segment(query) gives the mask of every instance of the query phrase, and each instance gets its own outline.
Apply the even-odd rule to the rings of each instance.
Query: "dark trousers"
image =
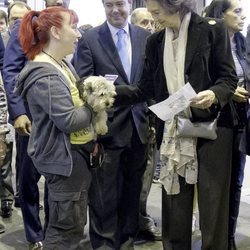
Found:
[[[231,169],[233,130],[219,127],[217,132],[218,138],[214,141],[198,139],[197,150],[199,166],[198,173],[198,198],[200,221],[200,227],[202,235],[202,250],[227,250],[228,240],[228,225],[229,203],[229,193]],[[180,193],[176,195],[167,195],[163,187],[162,206],[162,227],[163,247],[167,250],[191,250],[192,228],[193,199],[194,191],[194,185],[187,184],[184,179],[180,176]]]
[[[232,161],[232,171],[231,175],[230,194],[229,219],[229,236],[228,234],[229,240],[234,238],[237,224],[237,220],[239,212],[242,185],[244,176],[244,171],[246,160],[246,155],[244,154],[239,151],[239,144],[242,133],[237,128],[234,132],[233,148]]]
[[[13,201],[14,193],[13,187],[12,184],[12,158],[13,148],[13,144],[12,142],[7,144],[7,150],[5,158],[3,164],[3,166],[0,166],[0,198],[2,202],[5,201]]]
[[[113,149],[105,148],[105,158],[103,166],[98,169],[92,171],[92,182],[89,194],[90,237],[92,246],[95,249],[133,249],[133,242],[138,230],[139,206],[140,195],[142,184],[142,179],[146,164],[146,145],[142,144],[135,129],[131,139],[131,143],[126,147],[118,149]]]
[[[25,136],[16,136],[16,142],[17,150],[20,158],[19,161],[18,171],[19,179],[19,195],[20,203],[23,219],[25,232],[27,241],[33,243],[38,241],[42,241],[44,238],[44,234],[42,225],[40,220],[39,213],[39,195],[38,182],[41,176],[36,169],[31,159],[27,153],[27,149],[29,137]],[[47,200],[46,197],[46,191],[45,193],[44,206],[46,207]]]
[[[72,152],[73,166],[71,174],[69,177],[44,173],[45,178],[48,186],[49,198],[49,214],[50,214],[48,226],[46,232],[44,244],[44,249],[49,250],[71,250],[75,249],[79,250],[81,249],[85,250],[84,246],[81,246],[81,242],[84,237],[84,227],[87,221],[87,207],[88,191],[91,180],[91,174],[88,168],[88,164],[86,160],[86,154],[80,149],[73,148]]]

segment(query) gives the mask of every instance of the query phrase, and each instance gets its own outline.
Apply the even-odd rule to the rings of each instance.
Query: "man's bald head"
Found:
[[[152,33],[154,32],[154,20],[150,12],[148,12],[146,8],[136,8],[131,14],[131,23],[138,26],[143,28],[146,29]]]
[[[46,8],[56,6],[61,6],[67,8],[69,7],[70,1],[71,0],[45,0],[45,6]]]

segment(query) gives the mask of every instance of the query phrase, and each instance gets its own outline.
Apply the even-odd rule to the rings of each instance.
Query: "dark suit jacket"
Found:
[[[117,85],[127,85],[137,83],[141,77],[145,55],[145,46],[147,38],[150,34],[150,33],[143,29],[129,24],[132,52],[131,82],[129,82],[120,60],[117,50],[112,38],[110,31],[106,22],[105,23],[84,33],[78,44],[77,50],[74,56],[73,63],[79,76],[82,77],[93,75],[103,75],[108,74],[119,75],[115,83]],[[147,107],[145,103],[141,103],[133,106],[122,106],[113,108],[109,113],[108,122],[109,131],[107,135],[99,138],[106,146],[117,147],[123,147],[129,143],[132,135],[133,127],[133,123],[134,123],[142,143],[146,143],[148,138],[148,130]]]
[[[198,109],[192,109],[193,117],[194,120],[207,120],[211,119],[217,115],[217,108],[222,109],[220,118],[219,125],[223,126],[227,126],[230,115],[230,109],[227,104],[233,94],[237,84],[238,79],[235,72],[233,59],[231,53],[230,40],[226,29],[224,25],[221,21],[212,22],[197,15],[198,14],[192,13],[188,31],[188,36],[185,63],[185,76],[186,82],[189,82],[197,93],[201,91],[209,89],[213,91],[218,99],[219,103],[218,107],[213,106],[210,110],[205,111]],[[158,102],[165,100],[169,95],[163,65],[163,54],[165,38],[165,29],[149,37],[146,47],[146,59],[142,77],[138,87],[133,87],[124,88],[119,86],[117,89],[118,97],[117,95],[116,105],[126,104],[130,104],[134,102],[143,101],[148,98],[152,97]],[[156,126],[158,147],[161,143],[164,125],[164,122],[157,118]]]
[[[12,122],[18,117],[23,114],[25,114],[31,117],[29,112],[27,103],[24,103],[21,97],[14,93],[15,83],[15,78],[21,71],[27,62],[27,59],[21,47],[19,39],[19,34],[18,36],[21,20],[18,19],[15,23],[10,35],[10,37],[6,47],[5,52],[3,67],[3,76],[4,84],[6,92],[8,104],[8,109],[10,117],[10,121]]]
[[[3,41],[1,34],[0,35],[0,69],[2,73],[3,63],[4,53],[5,49]]]

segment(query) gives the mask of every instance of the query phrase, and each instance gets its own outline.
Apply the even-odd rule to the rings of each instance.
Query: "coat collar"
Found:
[[[188,30],[188,36],[185,61],[185,72],[187,72],[190,65],[197,49],[200,41],[201,35],[201,29],[200,24],[204,22],[203,18],[202,18],[198,15],[196,13],[192,12],[191,18]],[[159,49],[159,58],[162,59],[162,63],[163,61],[163,55],[165,40],[165,29],[158,33],[157,38],[158,42],[162,44],[158,47]]]
[[[203,19],[201,17],[194,13],[192,13],[192,14],[189,26],[188,33],[187,46],[186,50],[185,67],[185,72],[187,72],[190,65],[197,49],[200,46],[198,46],[201,36],[201,28],[200,24],[203,23]]]

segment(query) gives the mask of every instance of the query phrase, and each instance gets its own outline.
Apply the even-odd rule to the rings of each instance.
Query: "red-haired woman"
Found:
[[[29,141],[28,152],[39,172],[45,176],[49,192],[49,224],[46,232],[44,244],[44,249],[80,249],[79,243],[83,236],[84,225],[86,224],[87,194],[91,179],[91,175],[88,168],[89,159],[85,149],[93,146],[93,132],[90,125],[92,112],[79,97],[78,91],[75,85],[77,77],[72,69],[63,59],[66,55],[72,54],[80,35],[77,29],[77,16],[75,12],[61,7],[53,7],[40,11],[31,11],[23,18],[20,29],[20,43],[29,61],[18,77],[16,90],[28,103],[33,120],[31,133]]]

